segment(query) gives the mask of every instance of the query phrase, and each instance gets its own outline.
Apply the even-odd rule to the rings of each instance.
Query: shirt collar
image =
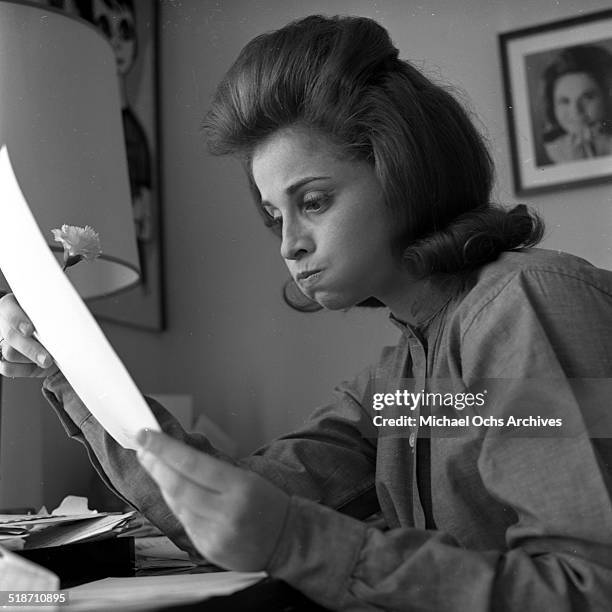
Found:
[[[411,305],[411,312],[413,316],[413,321],[408,323],[397,318],[390,312],[388,316],[391,322],[402,330],[411,329],[423,330],[456,298],[465,291],[466,279],[462,276],[454,275],[435,276],[428,279],[420,296]]]

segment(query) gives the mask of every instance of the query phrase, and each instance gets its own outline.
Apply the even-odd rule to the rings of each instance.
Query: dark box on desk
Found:
[[[62,588],[66,588],[87,582],[111,576],[118,577],[133,576],[135,564],[134,539],[130,537],[114,537],[88,542],[71,544],[62,546],[28,549],[15,552],[25,558],[52,571],[60,578]]]

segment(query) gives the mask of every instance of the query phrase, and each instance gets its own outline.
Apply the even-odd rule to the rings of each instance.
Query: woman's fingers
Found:
[[[241,469],[204,453],[198,451],[171,437],[159,432],[151,431],[144,431],[139,439],[142,446],[142,450],[154,456],[177,472],[185,475],[194,482],[212,491],[219,493],[227,491],[229,484],[242,473]]]
[[[0,340],[0,353],[4,361],[16,364],[32,364],[33,360],[27,357],[16,349],[10,342],[7,337]]]
[[[44,370],[54,364],[51,356],[34,337],[34,327],[11,293],[0,299],[0,346],[2,357],[2,363],[17,364],[35,364]],[[34,375],[32,368],[9,368],[4,375],[24,376],[24,372],[31,371],[30,376]]]
[[[289,495],[259,476],[214,458],[162,433],[146,431],[137,436],[141,447],[138,451],[139,461],[156,482],[168,506],[181,522],[194,545],[204,556],[225,568],[243,571],[255,571],[265,568],[275,548],[289,505]]]
[[[32,362],[43,368],[49,367],[53,362],[50,355],[34,337],[25,335],[17,329],[10,327],[3,331],[4,335],[0,345],[2,349],[2,355],[3,361],[7,361],[13,363],[27,363]]]
[[[173,511],[177,511],[181,508],[188,508],[191,514],[203,518],[213,518],[223,511],[224,505],[218,492],[205,487],[195,482],[186,474],[179,472],[147,451],[139,450],[138,455],[139,461],[157,483],[166,501]]]
[[[0,299],[0,332],[6,337],[9,328],[19,330],[24,336],[31,336],[34,330],[33,325],[25,313],[21,308],[13,294],[7,294]]]
[[[11,363],[2,359],[0,362],[0,375],[10,378],[40,378],[52,375],[58,368],[54,365],[49,368],[42,368],[32,363]]]

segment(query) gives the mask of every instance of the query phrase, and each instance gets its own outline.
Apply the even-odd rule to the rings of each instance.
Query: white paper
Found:
[[[166,536],[155,536],[151,537],[135,538],[135,562],[136,568],[140,570],[145,569],[191,567],[195,567],[188,553],[180,549]]]
[[[118,513],[110,512],[103,513],[89,513],[78,515],[64,515],[60,516],[54,515],[47,515],[43,516],[35,515],[0,515],[0,532],[6,528],[17,527],[29,528],[33,526],[42,526],[46,527],[62,523],[78,521],[85,521],[94,520],[99,517],[112,515]]]
[[[17,537],[6,535],[0,535],[0,546],[4,549],[11,551],[18,551],[23,549],[25,544],[25,537]]]
[[[191,602],[218,595],[227,595],[246,588],[266,577],[264,572],[246,573],[229,571],[220,572],[159,576],[120,578],[108,578],[68,589],[70,605],[67,609],[71,611],[100,610],[111,610],[119,606],[121,610],[151,610],[159,606]]]
[[[0,225],[3,229],[0,244],[0,268],[20,304],[35,326],[39,340],[51,354],[73,389],[90,411],[111,436],[125,448],[137,449],[135,438],[137,431],[146,428],[159,431],[159,426],[149,407],[93,317],[71,284],[50,250],[28,207],[17,181],[5,145],[0,151]],[[43,228],[50,232],[52,228]]]
[[[115,531],[121,526],[125,525],[128,519],[133,515],[135,511],[125,513],[99,516],[93,515],[91,519],[57,525],[39,530],[29,535],[25,543],[26,549],[60,546],[81,542]]]
[[[14,591],[25,590],[29,591],[42,590],[57,590],[59,587],[59,578],[54,574],[48,570],[12,553],[4,548],[0,547],[0,591]]]
[[[89,510],[87,497],[68,495],[66,495],[59,506],[54,509],[50,514],[58,516],[89,514],[96,514],[98,510]]]

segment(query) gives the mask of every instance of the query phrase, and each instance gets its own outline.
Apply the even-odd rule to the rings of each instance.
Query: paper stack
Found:
[[[0,543],[6,550],[15,550],[41,548],[84,542],[122,532],[135,512],[113,513],[92,511],[87,508],[87,499],[69,496],[50,515],[44,508],[36,514],[20,515],[0,515]]]
[[[191,560],[187,552],[180,549],[175,545],[165,536],[150,536],[138,538],[135,542],[136,564],[136,569],[142,571],[184,568],[191,568],[196,566]]]

